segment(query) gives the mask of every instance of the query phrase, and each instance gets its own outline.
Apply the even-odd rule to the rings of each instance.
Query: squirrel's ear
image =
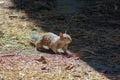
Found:
[[[63,33],[61,31],[59,34],[60,38],[63,38]]]

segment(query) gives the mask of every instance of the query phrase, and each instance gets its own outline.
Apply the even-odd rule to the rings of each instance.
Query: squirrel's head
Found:
[[[72,40],[70,36],[71,35],[69,35],[65,33],[63,34],[61,31],[59,34],[60,38],[60,40],[66,44],[68,44],[72,42]]]

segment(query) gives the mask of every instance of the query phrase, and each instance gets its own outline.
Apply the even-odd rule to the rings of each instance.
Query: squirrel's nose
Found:
[[[72,43],[72,38],[70,36],[70,40]]]
[[[71,37],[70,39],[69,37],[69,43],[73,42],[72,41]]]

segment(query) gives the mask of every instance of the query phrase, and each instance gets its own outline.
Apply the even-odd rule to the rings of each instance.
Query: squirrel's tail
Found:
[[[33,34],[35,33],[29,35],[30,42],[30,46],[31,45],[35,47],[36,43],[39,39],[40,35],[38,34]]]
[[[31,34],[30,33],[29,38],[36,42],[37,41],[39,40],[40,35],[38,34]]]

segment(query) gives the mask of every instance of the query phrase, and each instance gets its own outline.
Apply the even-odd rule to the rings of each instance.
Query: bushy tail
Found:
[[[37,41],[39,40],[40,35],[38,34],[31,34],[30,33],[29,38],[36,42]]]
[[[34,46],[34,48],[36,43],[39,39],[40,35],[38,34],[30,34],[29,37],[30,41],[30,45]]]

